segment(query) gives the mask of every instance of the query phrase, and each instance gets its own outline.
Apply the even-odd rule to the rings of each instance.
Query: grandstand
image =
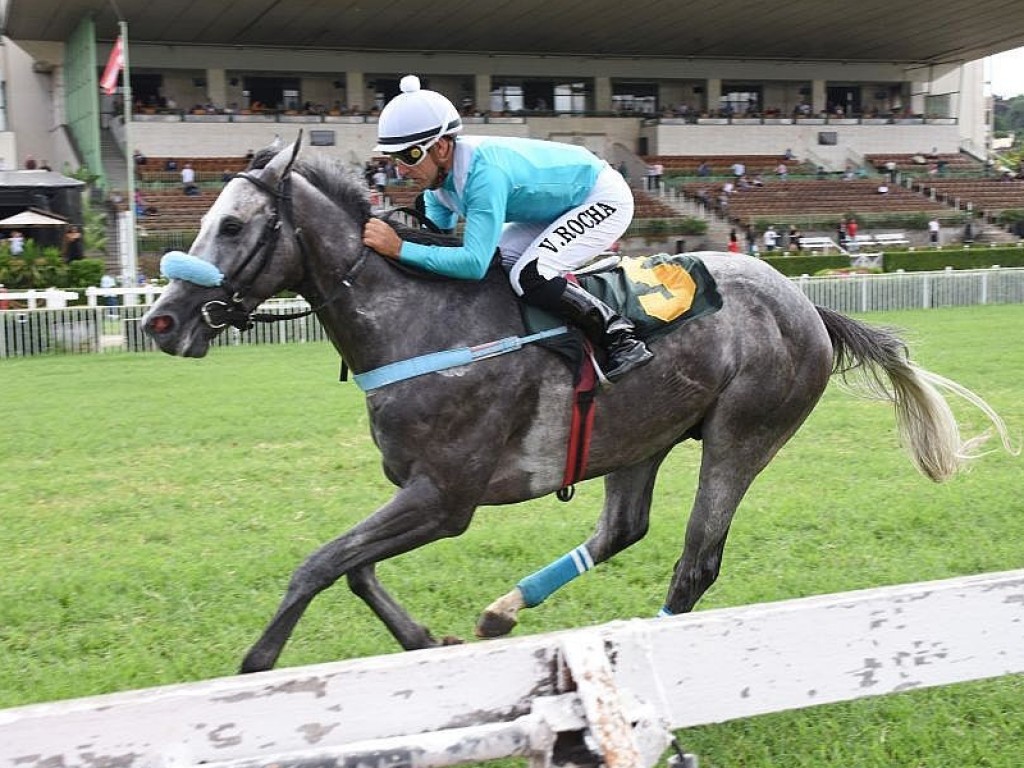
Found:
[[[201,21],[179,15],[171,5],[130,2],[131,104],[123,104],[124,89],[95,98],[97,78],[120,31],[117,14],[94,0],[11,0],[4,22],[16,58],[6,62],[8,131],[0,132],[0,156],[48,158],[54,167],[89,168],[99,174],[100,189],[125,191],[136,181],[154,212],[139,222],[148,231],[193,231],[223,176],[245,167],[238,148],[259,148],[305,131],[305,145],[356,169],[374,155],[378,110],[396,94],[400,76],[413,71],[463,109],[467,134],[532,137],[578,144],[628,170],[632,181],[642,180],[643,164],[660,164],[669,187],[695,180],[701,162],[710,165],[711,181],[731,176],[735,161],[766,184],[733,195],[727,221],[748,221],[776,215],[834,216],[835,212],[956,213],[943,191],[891,187],[886,197],[859,190],[874,182],[814,187],[787,186],[819,172],[838,175],[853,162],[882,172],[891,161],[904,177],[985,178],[984,149],[986,142],[983,57],[1019,44],[1005,30],[1023,28],[1024,5],[1010,10],[1004,0],[977,0],[970,29],[960,24],[907,25],[895,7],[824,9],[801,0],[802,11],[784,19],[738,0],[726,0],[711,14],[695,17],[683,6],[666,5],[655,14],[637,14],[602,0],[565,35],[563,10],[541,5],[525,15],[511,8],[456,3],[458,23],[441,29],[407,22],[405,4],[376,6],[363,25],[333,7],[282,0],[269,13],[255,0],[232,0],[222,16],[207,8]],[[676,218],[694,213],[673,200],[636,191],[637,219]],[[204,192],[191,200],[180,194],[180,167],[188,159]],[[990,211],[1018,204],[978,190],[973,209]],[[723,224],[711,211],[706,245],[724,247]],[[130,181],[123,162],[136,148],[150,157]],[[386,192],[392,204],[409,205],[417,192],[394,186]],[[28,125],[24,115],[57,115],[61,125]],[[774,174],[788,147],[800,160],[786,159],[788,182]],[[963,11],[950,0],[935,1],[959,19]],[[261,20],[249,26],[236,23],[247,15]],[[165,160],[177,157],[178,169],[168,170]],[[838,24],[851,34],[832,35]]]

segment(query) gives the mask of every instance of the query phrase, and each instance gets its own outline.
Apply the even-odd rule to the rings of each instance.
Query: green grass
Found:
[[[0,500],[0,708],[231,674],[274,610],[293,568],[310,552],[382,504],[391,495],[369,435],[362,396],[352,384],[337,384],[337,357],[327,344],[215,349],[205,360],[179,360],[154,353],[0,360],[5,407]],[[1019,497],[1024,460],[996,452],[948,484],[936,486],[917,474],[897,445],[892,410],[831,387],[807,423],[756,482],[736,516],[721,577],[698,607],[703,609],[1022,567],[1024,560],[1024,518]],[[1019,676],[754,718],[680,733],[685,748],[700,754],[704,768],[833,765],[849,768],[976,766],[1019,768],[1024,750],[1024,680]],[[548,498],[512,507],[482,509],[469,532],[380,565],[380,578],[436,634],[471,636],[477,613],[520,578],[585,540],[598,516],[602,484],[589,481],[569,505]],[[522,615],[518,635],[654,614],[662,600],[694,490],[699,446],[685,443],[666,462],[659,477],[651,530],[645,540]],[[1004,416],[1019,441],[1024,427],[1024,306],[1002,306],[871,315],[868,320],[905,327],[918,362],[975,390]],[[282,667],[396,651],[398,647],[368,610],[340,584],[314,600],[281,659]],[[983,426],[969,408],[955,408],[969,425]]]

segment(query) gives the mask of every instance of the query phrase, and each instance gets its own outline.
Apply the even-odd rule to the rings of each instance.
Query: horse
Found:
[[[898,334],[814,305],[788,279],[759,259],[708,251],[696,254],[713,277],[723,302],[719,310],[679,325],[652,341],[654,361],[595,394],[596,415],[584,479],[604,477],[604,503],[594,532],[582,545],[527,577],[484,609],[475,628],[479,637],[505,636],[516,624],[521,610],[538,605],[559,587],[640,540],[647,532],[655,478],[672,447],[689,438],[702,441],[699,480],[680,556],[671,574],[661,615],[688,613],[719,575],[727,534],[738,506],[753,481],[812,412],[832,375],[867,381],[867,394],[893,403],[902,441],[918,469],[937,483],[948,479],[976,457],[984,436],[964,439],[945,396],[960,395],[986,414],[1011,452],[1006,425],[976,393],[914,364]],[[499,266],[479,281],[456,280],[415,272],[362,246],[361,235],[371,210],[366,184],[329,157],[300,155],[298,143],[267,148],[225,186],[205,216],[188,254],[178,254],[169,285],[143,318],[143,327],[161,350],[172,355],[201,358],[224,326],[250,327],[262,302],[285,289],[305,297],[343,361],[358,376],[527,333],[522,312]],[[312,598],[343,578],[407,651],[462,641],[455,637],[436,637],[390,594],[376,577],[375,563],[467,530],[479,506],[517,503],[561,490],[570,419],[574,374],[552,350],[525,342],[508,354],[467,361],[374,386],[365,394],[370,426],[386,477],[397,488],[390,500],[362,521],[312,553],[293,573],[275,615],[241,662],[242,673],[271,669]],[[407,237],[418,236],[423,227],[397,225]]]

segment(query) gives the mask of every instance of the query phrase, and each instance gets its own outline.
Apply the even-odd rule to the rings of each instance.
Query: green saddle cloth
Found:
[[[576,279],[583,288],[635,323],[639,337],[645,339],[655,338],[681,323],[718,311],[723,304],[714,279],[701,259],[694,255],[658,253],[646,256],[624,257],[614,268],[596,273],[579,275]],[[523,303],[524,319],[530,333],[563,325],[565,321],[550,313]],[[553,346],[561,346],[556,340]]]

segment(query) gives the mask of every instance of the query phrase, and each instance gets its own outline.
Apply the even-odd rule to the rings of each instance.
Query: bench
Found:
[[[873,235],[875,244],[881,247],[889,246],[908,245],[911,243],[903,233],[882,233]]]
[[[820,250],[824,252],[834,249],[844,253],[847,252],[829,237],[821,237],[799,237],[800,246],[802,250]]]

